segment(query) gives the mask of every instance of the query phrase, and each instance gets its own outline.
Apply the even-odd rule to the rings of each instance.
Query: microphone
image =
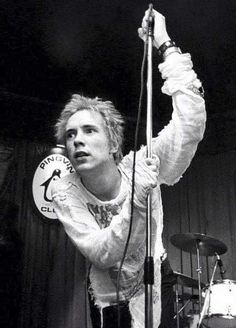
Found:
[[[224,279],[224,275],[226,272],[226,270],[224,268],[223,263],[219,255],[216,253],[217,262],[220,270],[220,274],[222,279]]]
[[[148,36],[152,36],[151,37],[153,36],[154,24],[154,17],[152,12],[153,6],[152,2],[150,5],[149,3],[149,9],[148,24]]]

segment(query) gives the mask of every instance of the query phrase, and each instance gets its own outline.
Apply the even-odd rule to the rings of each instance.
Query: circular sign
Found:
[[[35,172],[33,177],[32,188],[33,199],[36,206],[40,213],[45,217],[51,219],[57,219],[57,217],[53,207],[52,201],[51,190],[52,182],[59,179],[68,174],[75,172],[74,168],[68,158],[63,155],[59,154],[52,154],[43,159],[37,168]]]

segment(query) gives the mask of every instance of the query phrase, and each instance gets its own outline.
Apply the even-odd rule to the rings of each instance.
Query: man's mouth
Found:
[[[87,157],[88,155],[89,154],[83,151],[77,151],[76,153],[75,151],[74,158],[76,159],[84,157]]]

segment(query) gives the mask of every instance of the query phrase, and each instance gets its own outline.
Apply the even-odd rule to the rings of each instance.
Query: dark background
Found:
[[[45,1],[23,0],[2,0],[0,4],[0,99],[1,117],[0,136],[12,137],[54,143],[53,126],[60,111],[72,94],[76,92],[93,97],[97,96],[113,101],[119,110],[126,116],[129,128],[126,133],[126,147],[132,145],[140,88],[140,70],[143,52],[143,44],[136,34],[149,3],[144,1],[72,0]],[[190,52],[194,62],[194,67],[204,86],[207,106],[208,120],[205,138],[199,149],[199,153],[216,153],[234,149],[236,144],[235,81],[235,0],[162,0],[153,2],[154,8],[166,16],[169,35],[181,48],[183,52]],[[156,50],[154,53],[154,93],[153,98],[155,131],[160,129],[169,121],[171,110],[170,98],[160,93],[162,82],[157,68],[159,61]],[[146,142],[142,134],[145,129],[145,111],[142,122],[141,142]]]
[[[0,326],[7,328],[80,328],[90,327],[86,305],[86,285],[84,260],[67,238],[61,225],[49,223],[35,213],[31,199],[30,178],[36,162],[40,162],[42,154],[54,143],[53,126],[62,108],[74,92],[110,99],[128,119],[125,142],[126,149],[132,147],[140,88],[140,70],[143,53],[143,42],[137,37],[137,31],[149,2],[129,0],[124,1],[34,0],[1,0],[0,5],[0,177],[2,198],[18,205],[19,213],[15,221],[22,245],[22,258],[17,255],[14,272],[14,261],[7,254],[6,261],[0,264]],[[227,245],[228,251],[222,258],[228,279],[236,279],[236,219],[236,168],[236,155],[235,66],[235,0],[160,0],[153,2],[154,7],[166,16],[169,33],[183,51],[191,53],[195,69],[204,85],[208,119],[205,136],[190,167],[180,182],[173,187],[162,189],[165,218],[164,235],[171,264],[175,270],[197,278],[196,257],[173,246],[169,240],[174,233],[195,232],[209,234]],[[172,109],[170,97],[161,94],[162,81],[158,72],[158,55],[154,50],[154,88],[153,103],[154,128],[157,132],[169,121]],[[202,257],[203,281],[207,282],[214,264],[214,257]],[[145,142],[145,100],[142,120],[140,142]],[[7,278],[12,279],[12,294],[6,282]]]

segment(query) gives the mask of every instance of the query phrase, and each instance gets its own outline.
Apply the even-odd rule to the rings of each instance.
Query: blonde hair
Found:
[[[104,125],[109,141],[110,145],[117,145],[118,147],[117,151],[113,154],[115,162],[118,164],[123,157],[122,150],[124,127],[124,120],[122,116],[118,110],[114,106],[112,102],[108,101],[104,101],[98,97],[94,98],[90,98],[82,96],[78,94],[73,94],[71,100],[67,103],[65,107],[62,111],[58,120],[55,126],[56,133],[55,134],[58,143],[65,145],[66,143],[66,126],[69,118],[78,111],[83,110],[91,110],[100,113],[104,121]]]

